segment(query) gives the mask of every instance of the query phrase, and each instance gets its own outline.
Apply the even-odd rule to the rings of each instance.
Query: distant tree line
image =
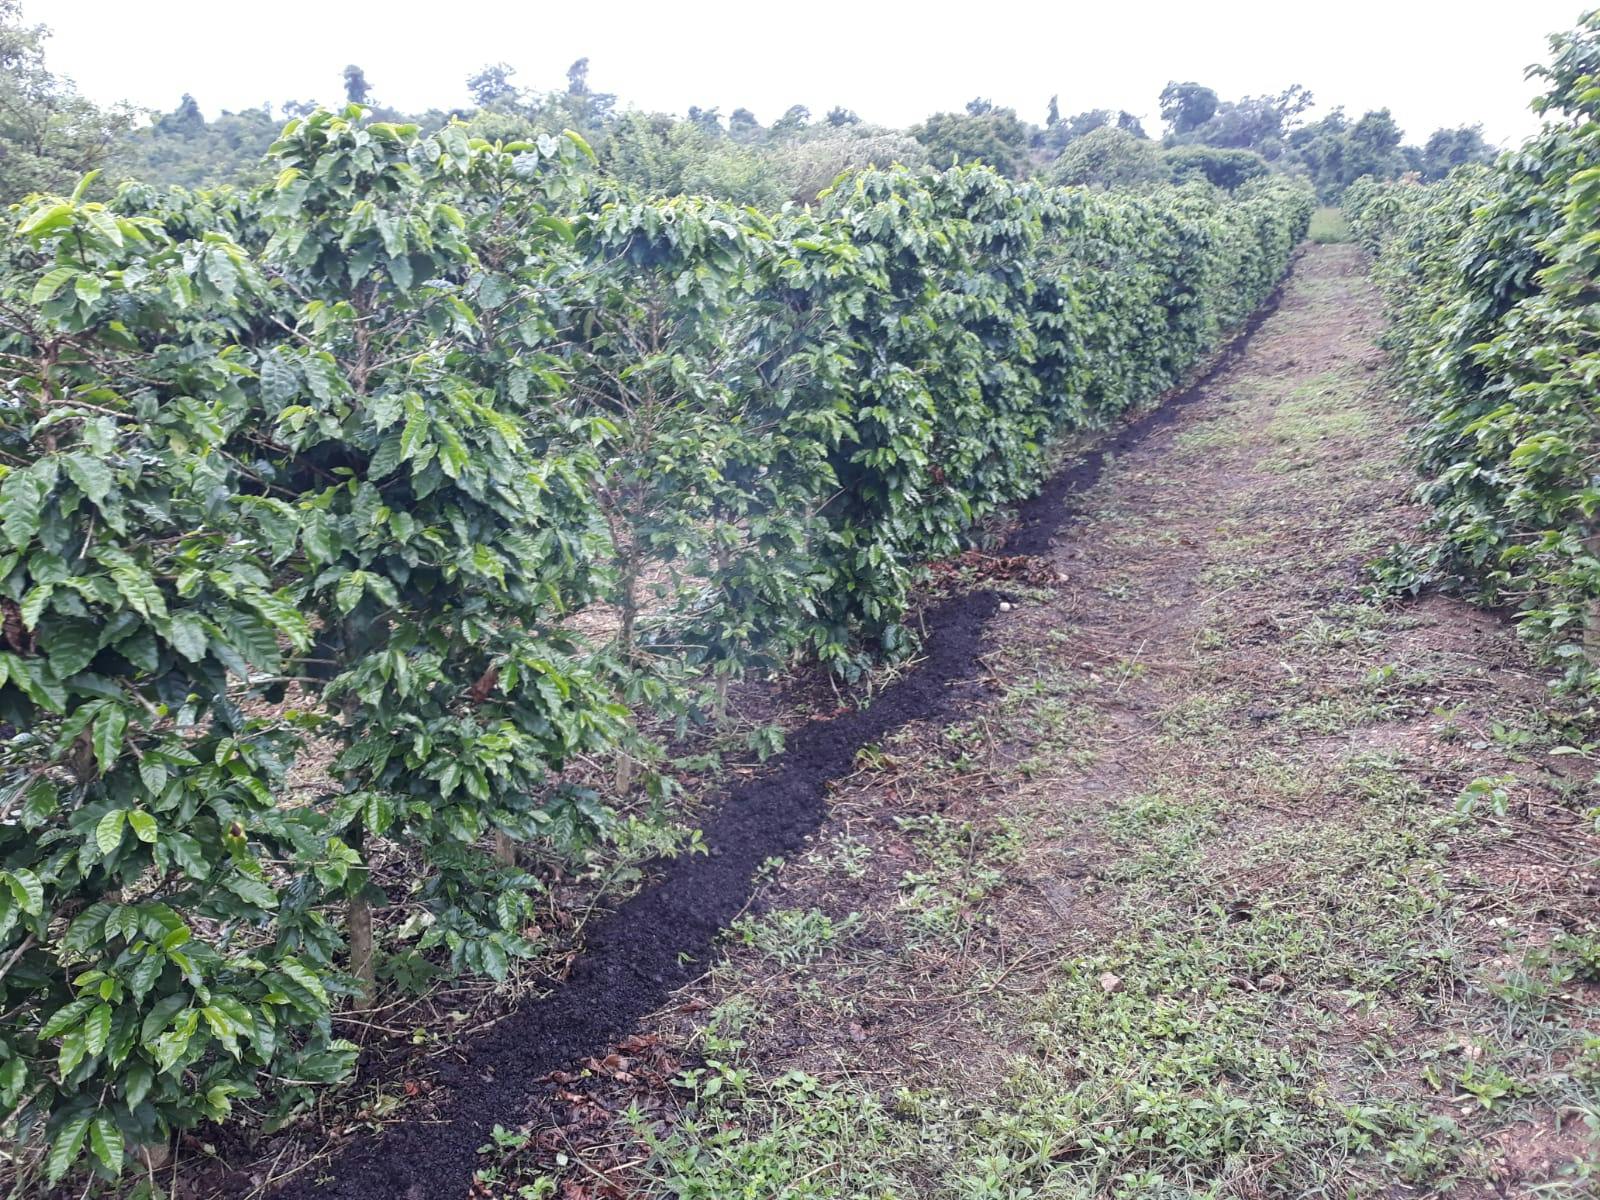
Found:
[[[1030,125],[1014,111],[978,97],[962,113],[936,114],[910,130],[935,162],[982,161],[1009,174],[1039,173],[1055,183],[1128,186],[1201,177],[1227,189],[1274,170],[1307,177],[1324,200],[1332,200],[1363,175],[1389,180],[1412,171],[1427,181],[1442,178],[1460,164],[1491,162],[1497,153],[1477,125],[1438,130],[1421,146],[1405,145],[1389,109],[1370,110],[1354,122],[1338,107],[1313,123],[1304,119],[1315,98],[1298,84],[1276,95],[1222,100],[1214,89],[1192,81],[1169,83],[1159,96],[1159,111],[1167,130],[1159,140],[1151,138],[1136,115],[1102,108],[1062,117],[1057,97],[1050,97],[1043,126]]]
[[[388,107],[359,64],[342,70],[342,98],[367,107],[379,119],[435,126],[454,118],[489,140],[509,140],[572,129],[585,136],[608,172],[660,194],[705,194],[760,206],[812,200],[844,170],[871,166],[982,162],[1012,178],[1038,176],[1053,183],[1129,187],[1200,178],[1229,189],[1273,170],[1307,178],[1328,202],[1363,175],[1389,180],[1413,172],[1427,181],[1442,178],[1458,165],[1492,161],[1496,152],[1476,125],[1435,131],[1422,145],[1407,145],[1386,107],[1352,119],[1340,107],[1311,122],[1312,93],[1296,84],[1275,95],[1222,99],[1214,89],[1193,81],[1170,82],[1157,99],[1164,131],[1154,138],[1132,112],[1101,108],[1063,115],[1057,95],[1049,98],[1042,125],[980,96],[959,111],[934,113],[905,131],[868,124],[853,110],[838,105],[819,118],[797,103],[765,125],[751,109],[691,106],[683,116],[622,108],[616,95],[591,87],[587,57],[570,66],[564,87],[523,87],[510,63],[490,63],[465,80],[468,102],[457,108],[410,114]],[[196,98],[186,93],[168,114],[141,114],[129,106],[98,107],[44,64],[45,27],[25,24],[19,0],[0,0],[0,200],[13,201],[32,191],[65,191],[88,169],[103,168],[107,185],[122,177],[189,186],[262,183],[265,155],[287,120],[315,110],[310,100],[288,100],[206,118]]]

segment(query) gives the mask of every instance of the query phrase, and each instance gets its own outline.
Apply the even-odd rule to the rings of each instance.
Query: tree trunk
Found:
[[[497,829],[494,834],[493,857],[495,862],[504,866],[515,866],[517,862],[517,844],[506,832]]]
[[[619,650],[625,664],[630,668],[635,664],[635,628],[638,612],[637,590],[639,567],[636,556],[630,549],[624,560],[623,574],[621,579],[622,591],[619,601],[621,620],[618,635]]]
[[[729,674],[720,670],[715,676],[714,709],[713,717],[718,724],[726,719],[730,680]],[[722,540],[718,538],[715,554],[719,586],[725,587],[727,574],[731,565],[731,556],[728,548]],[[721,664],[713,664],[714,671]]]
[[[350,896],[347,906],[347,933],[351,972],[360,983],[360,997],[364,1007],[370,1007],[375,997],[375,977],[374,944],[371,907],[364,895]]]
[[[1586,606],[1583,639],[1583,648],[1586,661],[1592,672],[1600,672],[1600,597],[1590,598]],[[1600,560],[1600,530],[1594,530],[1585,541],[1586,548],[1591,555]]]
[[[350,895],[346,905],[347,945],[350,958],[350,970],[359,982],[359,1000],[363,1007],[370,1008],[374,1002],[376,993],[375,966],[375,948],[370,904],[363,891]],[[365,844],[367,831],[364,824],[358,823],[346,833],[347,844],[363,857],[363,866],[357,870],[364,890],[368,874],[365,863]],[[346,694],[341,705],[341,722],[347,731],[353,728],[360,701],[352,694]],[[342,641],[346,654],[357,642],[357,632],[353,622],[347,618],[342,624]]]
[[[637,594],[639,563],[636,547],[630,544],[624,553],[620,600],[621,622],[618,634],[619,649],[626,669],[631,672],[636,660],[634,641],[638,606]],[[615,786],[618,793],[624,795],[631,789],[634,778],[634,764],[631,756],[624,754],[618,764]]]

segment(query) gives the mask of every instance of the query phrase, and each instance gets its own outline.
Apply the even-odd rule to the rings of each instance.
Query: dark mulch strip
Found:
[[[680,857],[663,866],[661,877],[590,928],[584,954],[559,990],[522,1008],[466,1047],[465,1062],[442,1067],[438,1081],[451,1089],[434,1120],[401,1122],[344,1148],[324,1170],[310,1169],[277,1194],[283,1200],[457,1200],[466,1192],[492,1125],[518,1126],[551,1073],[605,1050],[702,972],[720,931],[747,903],[762,863],[800,850],[825,818],[827,785],[853,771],[858,751],[905,724],[953,715],[980,698],[985,629],[1001,598],[995,590],[978,590],[943,600],[922,614],[927,633],[921,661],[884,689],[870,707],[811,723],[789,736],[787,749],[758,778],[732,789],[702,824],[708,854]],[[1005,550],[1016,555],[1043,553],[1076,513],[1068,500],[1096,483],[1107,460],[1167,423],[1243,351],[1244,343],[1278,305],[1276,293],[1223,354],[1177,396],[1117,430],[1048,481],[1038,495],[1023,505]]]

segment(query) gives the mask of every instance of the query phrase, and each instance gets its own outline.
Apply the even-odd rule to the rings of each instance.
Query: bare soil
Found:
[[[1596,930],[1600,845],[1583,810],[1594,803],[1591,715],[1561,702],[1501,616],[1446,596],[1400,599],[1375,591],[1370,562],[1419,533],[1400,410],[1384,385],[1381,312],[1356,248],[1313,246],[1260,329],[1220,371],[1062,476],[1021,517],[1004,559],[972,556],[950,568],[984,587],[928,616],[938,703],[855,724],[828,764],[828,797],[805,793],[807,849],[764,882],[711,969],[617,1046],[542,1082],[520,1146],[480,1159],[479,1196],[558,1195],[565,1200],[740,1194],[747,1178],[782,1196],[1517,1196],[1588,1194],[1600,1172],[1600,987],[1574,966],[1563,939]],[[1499,786],[1503,810],[1457,815],[1458,797],[1479,779]]]
[[[1599,846],[1582,820],[1592,767],[1571,753],[1589,719],[1559,704],[1502,619],[1453,598],[1376,599],[1368,563],[1419,528],[1402,457],[1403,418],[1382,384],[1381,316],[1358,250],[1315,246],[1247,339],[1188,391],[1073,460],[1021,514],[1002,555],[966,555],[938,573],[954,594],[926,609],[924,657],[862,708],[807,723],[763,774],[733,788],[703,824],[709,854],[675,859],[639,894],[593,925],[571,977],[473,1042],[432,1099],[299,1176],[280,1196],[362,1198],[738,1196],[758,1169],[769,1195],[1529,1196],[1582,1189],[1600,1059],[1581,1049],[1600,1029],[1600,988],[1559,968],[1559,940],[1594,924]],[[1455,800],[1474,779],[1500,779],[1505,813],[1455,818]],[[837,1127],[805,1123],[844,1097],[855,1115]],[[495,1126],[520,1134],[483,1154]],[[805,1105],[788,1104],[795,1078],[808,1079]],[[1119,1149],[1118,1131],[1151,1129]]]
[[[800,851],[826,816],[828,786],[853,771],[859,751],[911,722],[941,720],[959,713],[993,685],[980,681],[986,624],[1004,601],[1001,590],[967,587],[918,614],[926,634],[918,660],[874,696],[869,706],[810,723],[788,734],[785,750],[754,780],[731,789],[701,824],[707,852],[660,864],[658,879],[586,930],[584,951],[563,983],[550,995],[529,1001],[466,1047],[460,1061],[442,1064],[429,1086],[438,1089],[405,1120],[347,1144],[326,1163],[313,1165],[275,1194],[284,1198],[425,1198],[462,1196],[492,1126],[524,1123],[533,1098],[552,1075],[612,1046],[678,989],[702,974],[721,931],[748,903],[761,865]],[[1019,513],[1005,550],[1014,555],[1035,555],[1077,515],[1070,498],[1095,484],[1106,462],[1172,420],[1234,357],[1277,302],[1275,297],[1188,388],[1076,454]]]

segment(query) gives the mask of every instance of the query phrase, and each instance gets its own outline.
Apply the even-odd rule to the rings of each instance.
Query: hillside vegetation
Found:
[[[816,1196],[1152,1197],[1542,1194],[1595,1179],[1597,981],[1594,698],[1600,683],[1600,494],[1593,412],[1600,367],[1600,12],[1553,41],[1540,135],[1497,160],[1471,127],[1407,148],[1388,110],[1311,120],[1304,88],[1229,102],[1195,81],[1165,88],[1159,141],[1131,114],[1101,109],[1032,123],[983,99],[896,131],[833,112],[640,114],[592,87],[582,59],[559,91],[522,89],[502,62],[468,80],[472,104],[414,119],[386,107],[354,64],[337,107],[300,103],[207,120],[191,96],[160,118],[92,104],[45,66],[43,30],[0,3],[0,598],[0,1180],[17,1196],[450,1197]],[[1506,609],[1541,661],[1521,660],[1510,625],[1442,590]]]

